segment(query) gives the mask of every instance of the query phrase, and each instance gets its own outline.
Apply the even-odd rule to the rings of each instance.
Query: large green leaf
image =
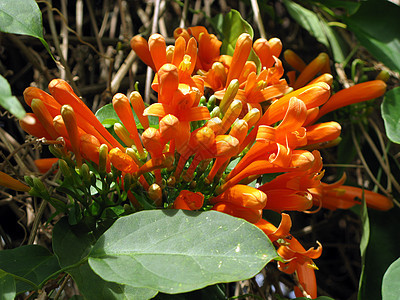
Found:
[[[72,277],[79,288],[80,293],[87,299],[100,300],[144,299],[148,299],[155,296],[158,292],[153,290],[128,286],[106,281],[93,272],[85,259],[87,256],[96,240],[95,235],[91,232],[89,228],[82,224],[70,226],[67,218],[62,218],[55,226],[53,232],[53,248],[61,266],[66,267],[76,264],[81,261],[85,262],[78,266],[66,270]]]
[[[335,61],[340,62],[344,61],[346,56],[347,50],[347,45],[342,39],[328,24],[325,20],[315,13],[290,0],[282,0],[292,18],[301,26],[305,29],[321,43],[331,50]]]
[[[388,67],[396,71],[400,72],[400,28],[398,20],[400,13],[400,7],[388,1],[376,0],[370,0],[366,1],[362,1],[359,9],[357,13],[345,19],[349,29],[353,31],[360,42],[369,52]]]
[[[37,38],[41,41],[49,53],[51,54],[49,47],[47,43],[43,38],[42,19],[41,12],[35,0],[2,0],[0,3],[0,31],[8,33],[27,35]]]
[[[4,271],[0,269],[0,299],[5,300],[12,300],[15,298],[16,294],[16,285],[15,280],[11,275]]]
[[[24,278],[27,282],[26,282],[20,281],[17,277],[16,288],[17,293],[33,289],[34,285],[38,286],[43,283],[43,281],[53,274],[60,270],[60,268],[56,257],[49,252],[46,248],[38,245],[27,245],[13,249],[0,251],[0,268],[12,276],[16,276]],[[33,284],[28,284],[27,281],[32,283]]]
[[[398,228],[400,228],[400,221],[399,217],[400,209],[395,207],[389,211],[381,212],[382,211],[369,210],[368,214],[370,225],[370,237],[367,249],[365,255],[365,262],[363,274],[363,286],[359,293],[359,299],[368,300],[382,299],[381,291],[382,287],[382,279],[388,267],[399,257],[400,241],[397,237],[398,235]]]
[[[387,270],[383,278],[382,289],[382,298],[383,300],[387,300],[400,299],[400,280],[399,282],[400,274],[400,258],[399,258],[394,262],[393,262]]]
[[[118,219],[99,239],[91,251],[89,258],[89,263],[92,269],[103,278],[107,280],[139,287],[145,287],[171,294],[186,292],[220,282],[228,282],[246,279],[255,275],[272,259],[277,258],[277,254],[272,244],[264,233],[256,227],[246,221],[216,211],[200,212],[173,210],[150,210],[140,212]]]
[[[10,112],[12,114],[18,118],[20,119],[25,116],[25,111],[23,107],[19,101],[15,96],[12,96],[10,85],[4,77],[0,75],[0,105]]]
[[[388,137],[391,141],[400,144],[400,86],[391,90],[386,93],[383,101],[381,107],[381,111],[382,117],[384,121],[386,133]]]

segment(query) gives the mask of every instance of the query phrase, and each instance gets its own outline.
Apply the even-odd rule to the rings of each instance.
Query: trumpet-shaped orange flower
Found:
[[[318,243],[318,249],[312,248],[306,251],[302,245],[298,241],[298,240],[293,237],[287,241],[290,245],[280,246],[278,249],[278,254],[287,261],[286,263],[278,262],[278,266],[280,270],[286,273],[291,274],[296,272],[300,283],[304,291],[312,298],[317,298],[317,288],[315,274],[313,270],[317,268],[312,260],[317,258],[321,256],[322,250],[322,245]],[[295,293],[297,297],[304,296],[299,288],[295,287]]]
[[[320,205],[331,210],[340,209],[347,209],[361,203],[362,199],[365,199],[367,206],[379,210],[390,210],[393,206],[393,201],[390,199],[380,194],[374,192],[351,186],[343,185],[347,177],[344,174],[343,177],[338,181],[332,184],[320,183],[322,184],[310,190],[314,200],[314,204],[319,206]]]

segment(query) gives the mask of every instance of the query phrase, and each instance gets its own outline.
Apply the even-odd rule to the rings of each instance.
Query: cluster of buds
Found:
[[[175,44],[167,47],[164,37],[155,33],[147,40],[140,36],[132,37],[131,46],[143,62],[156,72],[151,88],[158,94],[158,102],[146,106],[139,92],[135,91],[128,96],[119,93],[113,97],[112,104],[121,122],[113,125],[119,140],[110,134],[64,80],[56,79],[48,84],[51,95],[35,87],[26,88],[24,96],[33,113],[21,121],[22,128],[31,135],[55,142],[63,173],[68,173],[65,163],[80,170],[79,175],[88,182],[94,181],[90,177],[95,170],[104,184],[114,184],[121,201],[129,198],[135,210],[159,207],[192,210],[214,210],[247,220],[260,228],[277,247],[283,260],[278,266],[285,273],[296,273],[302,288],[295,291],[298,296],[309,295],[316,298],[315,265],[313,261],[321,255],[322,247],[306,251],[290,233],[291,218],[282,211],[315,211],[322,207],[330,209],[348,208],[358,203],[363,196],[369,206],[382,210],[390,209],[393,204],[389,199],[378,194],[343,185],[344,179],[331,185],[320,182],[324,174],[321,155],[318,149],[339,143],[341,127],[337,122],[315,123],[325,114],[346,105],[382,96],[386,89],[384,81],[376,80],[355,85],[331,96],[332,77],[327,54],[322,53],[308,65],[291,50],[284,51],[284,59],[294,70],[287,73],[287,80],[283,78],[284,71],[281,59],[282,43],[278,38],[253,40],[249,34],[244,33],[239,36],[232,56],[220,54],[221,41],[203,27],[193,27],[186,30],[180,27],[174,31]],[[263,210],[271,210],[281,213],[282,219],[278,228],[262,218]],[[260,64],[247,59],[252,50],[258,55]],[[272,174],[272,180],[263,184],[261,180],[264,174]],[[150,124],[148,116],[158,117],[158,124]],[[87,163],[92,167],[90,171],[85,167]],[[255,187],[247,185],[256,181]]]

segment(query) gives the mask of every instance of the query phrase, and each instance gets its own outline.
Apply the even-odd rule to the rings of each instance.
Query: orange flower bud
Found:
[[[53,125],[53,118],[42,101],[38,99],[33,99],[31,103],[31,107],[33,111],[37,118],[49,134],[54,140],[59,136],[55,129]]]
[[[202,193],[198,192],[195,193],[187,190],[182,190],[174,202],[173,207],[173,208],[177,209],[190,210],[196,210],[200,209],[203,205],[204,201],[204,196]]]
[[[57,163],[59,159],[57,158],[45,158],[41,159],[36,159],[34,162],[39,171],[39,172],[43,174],[47,172],[51,169],[53,165]]]
[[[30,187],[13,178],[7,174],[0,171],[0,185],[13,190],[18,191],[26,192],[30,190]]]
[[[333,140],[340,136],[341,131],[341,127],[339,123],[333,121],[331,122],[321,123],[306,127],[307,137],[307,143],[308,145],[312,144],[321,143]]]
[[[370,100],[382,96],[386,91],[386,85],[383,81],[379,80],[375,80],[357,84],[349,88],[341,90],[333,95],[326,104],[321,107],[318,118],[332,111],[351,104],[358,103],[364,101]]]
[[[85,134],[80,137],[80,145],[81,153],[84,158],[97,164],[99,164],[99,148],[101,144],[100,143],[96,137],[90,134]]]
[[[280,55],[282,50],[282,43],[280,39],[275,37],[268,40],[268,42],[270,47],[271,53],[271,55],[275,56],[277,59]]]
[[[236,206],[228,202],[219,202],[211,209],[228,214],[232,216],[244,219],[251,223],[256,223],[261,219],[262,213],[262,209],[257,210],[239,206]]]
[[[139,92],[135,91],[133,91],[130,95],[130,103],[140,122],[144,129],[147,129],[149,126],[149,122],[148,117],[143,115],[143,113],[145,109],[145,105],[143,100],[142,97]]]
[[[45,105],[50,113],[53,117],[58,114],[59,114],[61,106],[52,96],[40,89],[36,87],[29,87],[24,90],[23,96],[28,106],[31,106],[31,103],[33,99],[40,99]]]
[[[228,86],[233,79],[238,79],[247,60],[249,55],[252,48],[252,39],[250,35],[246,33],[242,33],[238,38],[236,44],[228,74],[227,75],[227,84]]]
[[[22,129],[29,134],[36,137],[41,138],[43,137],[49,140],[53,139],[50,135],[35,115],[35,114],[31,113],[27,113],[24,118],[20,119],[19,123]]]
[[[82,164],[82,158],[80,152],[80,136],[78,131],[78,127],[76,121],[76,117],[74,111],[70,105],[63,105],[61,109],[61,114],[68,133],[69,140],[70,140],[73,151],[75,154],[77,165],[79,168]]]
[[[114,148],[109,151],[109,157],[110,161],[115,168],[125,173],[133,173],[139,170],[138,166],[133,159],[127,154],[123,152],[118,148]]]
[[[166,52],[166,47],[165,38],[161,35],[157,33],[150,35],[148,42],[149,48],[149,49],[151,56],[155,66],[155,69],[158,71],[163,65],[167,63]]]
[[[300,74],[294,84],[294,89],[298,89],[298,88],[302,87],[308,82],[323,68],[327,61],[329,61],[329,56],[325,53],[321,53],[309,64],[306,67]]]
[[[132,49],[139,57],[144,63],[150,67],[155,71],[157,71],[156,70],[152,57],[150,53],[148,44],[146,40],[142,36],[138,35],[136,35],[131,39],[130,44]]]
[[[169,64],[165,64],[160,68],[158,72],[159,88],[159,103],[168,103],[172,102],[172,99],[179,85],[178,69],[175,65]]]
[[[274,61],[273,59],[268,41],[264,38],[258,38],[253,44],[253,49],[259,58],[261,62],[261,64],[263,68],[267,68],[271,67]]]
[[[130,134],[130,138],[132,138],[138,151],[140,155],[143,155],[143,148],[137,129],[136,124],[132,110],[128,99],[123,93],[118,93],[113,97],[112,102],[113,106],[118,116]]]
[[[162,153],[164,148],[164,144],[161,141],[161,136],[159,130],[156,129],[152,127],[148,127],[143,133],[142,136],[142,140],[145,147],[149,153],[153,156],[158,156]]]
[[[74,92],[71,86],[65,81],[61,79],[53,79],[49,84],[49,89],[51,93],[58,102],[63,105],[68,104],[73,108],[75,112],[78,116],[77,120],[80,127],[87,132],[95,136],[100,140],[104,139],[103,143],[109,143],[114,147],[118,147],[122,148],[122,146],[105,128],[95,116],[93,113],[84,103]],[[97,130],[90,130],[90,126],[92,126]]]
[[[284,52],[284,58],[287,63],[293,68],[298,71],[301,72],[306,68],[306,63],[293,51],[289,49]]]
[[[228,189],[217,197],[211,198],[209,202],[212,204],[215,204],[219,202],[226,202],[232,204],[236,206],[244,207],[256,210],[264,208],[267,202],[267,195],[263,192],[255,188],[245,185],[240,185],[238,184]]]

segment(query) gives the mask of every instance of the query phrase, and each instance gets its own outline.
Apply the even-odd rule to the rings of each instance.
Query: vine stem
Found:
[[[149,104],[150,104],[150,90],[152,79],[152,69],[149,67],[147,67],[146,77],[145,92],[145,102]],[[159,16],[160,6],[160,0],[156,0],[155,2],[155,6],[154,11],[153,18],[152,22],[151,33],[155,33],[157,30],[157,24]]]
[[[355,135],[354,128],[355,127],[351,126],[352,139],[356,149],[358,155],[361,161],[364,166],[365,171],[366,171],[371,179],[386,196],[390,199],[399,207],[400,207],[400,203],[393,198],[391,194],[387,192],[387,191],[379,182],[373,174],[368,166],[368,165],[361,151],[360,146]]]
[[[56,29],[54,17],[53,13],[52,0],[51,0],[44,2],[47,4],[48,8],[48,12],[49,24],[52,37],[57,53],[59,56],[61,62],[61,66],[59,61],[58,63],[59,67],[61,67],[65,69],[66,75],[68,79],[70,84],[77,95],[80,96],[79,90],[78,89],[73,79],[73,76],[65,60],[63,53],[61,49],[59,40],[58,39],[58,34]]]

